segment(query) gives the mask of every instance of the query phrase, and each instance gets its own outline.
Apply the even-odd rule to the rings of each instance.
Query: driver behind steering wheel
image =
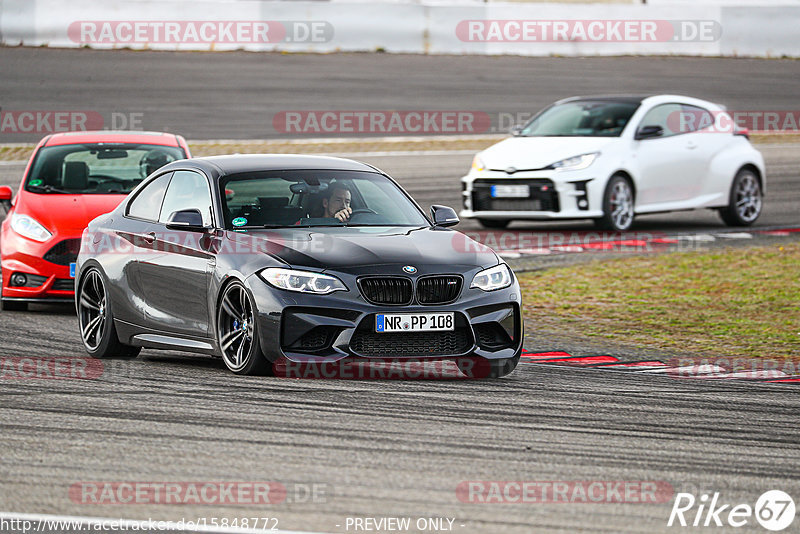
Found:
[[[351,205],[352,195],[347,186],[334,182],[329,185],[322,200],[323,212],[323,217],[328,218],[334,218],[341,222],[347,222],[352,214],[352,210]]]
[[[169,163],[168,155],[160,151],[150,151],[140,160],[140,173],[143,179],[156,171],[160,168]]]

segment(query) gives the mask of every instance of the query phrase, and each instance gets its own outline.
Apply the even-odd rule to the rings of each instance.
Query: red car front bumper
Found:
[[[70,263],[76,261],[73,257],[74,244],[79,243],[80,234],[58,234],[46,242],[40,243],[18,235],[4,224],[0,248],[2,272],[2,299],[44,302],[70,302],[74,297],[74,281],[70,275]],[[25,274],[28,281],[26,287],[12,286],[12,276],[16,273]],[[46,257],[59,263],[44,259]]]

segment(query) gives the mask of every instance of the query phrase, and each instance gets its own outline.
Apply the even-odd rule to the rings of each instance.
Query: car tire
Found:
[[[633,223],[634,215],[634,197],[633,188],[630,181],[625,177],[621,175],[615,175],[608,182],[604,193],[602,206],[604,215],[600,218],[594,220],[596,226],[600,229],[618,232],[626,231],[630,229]]]
[[[514,357],[490,360],[482,357],[478,357],[459,359],[456,362],[460,372],[469,378],[474,378],[478,379],[485,378],[500,378],[509,374],[516,368],[520,359],[519,355]]]
[[[510,220],[496,219],[478,219],[478,222],[484,227],[490,229],[503,229],[507,227],[511,221]]]
[[[258,332],[257,311],[251,295],[240,281],[235,280],[225,286],[220,298],[217,311],[216,331],[219,349],[224,363],[231,372],[241,375],[272,375],[272,364],[266,358],[261,350]]]
[[[2,299],[0,302],[0,308],[4,311],[28,311],[28,302],[16,301]]]
[[[738,171],[732,183],[729,195],[729,205],[719,210],[720,217],[729,226],[751,226],[760,216],[763,204],[763,195],[757,174],[751,169],[743,168]]]
[[[131,359],[137,357],[142,348],[125,344],[119,341],[114,322],[113,311],[106,287],[106,278],[98,268],[93,267],[88,269],[82,277],[78,290],[79,294],[77,310],[80,332],[85,349],[92,358],[108,358]]]

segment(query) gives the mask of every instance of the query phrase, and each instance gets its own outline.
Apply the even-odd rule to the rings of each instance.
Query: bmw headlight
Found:
[[[52,237],[52,233],[47,230],[43,225],[28,215],[25,215],[14,213],[11,218],[11,226],[14,231],[19,234],[30,239],[40,242],[46,241]]]
[[[337,291],[346,291],[347,288],[343,282],[334,276],[311,272],[280,268],[266,268],[258,274],[268,283],[274,287],[285,290],[298,292],[324,295]]]
[[[494,267],[481,271],[475,275],[470,287],[480,289],[484,291],[492,291],[504,288],[510,286],[512,282],[512,276],[509,267],[504,263]]]
[[[600,154],[599,152],[594,152],[564,159],[550,165],[548,168],[563,171],[581,170],[590,166]]]

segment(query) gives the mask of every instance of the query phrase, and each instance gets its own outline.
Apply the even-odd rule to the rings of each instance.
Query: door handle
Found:
[[[696,143],[692,142],[688,142],[686,146],[688,149],[692,150],[698,147],[698,146]]]
[[[151,244],[155,242],[156,236],[154,232],[150,232],[142,236],[144,240],[146,243]]]

